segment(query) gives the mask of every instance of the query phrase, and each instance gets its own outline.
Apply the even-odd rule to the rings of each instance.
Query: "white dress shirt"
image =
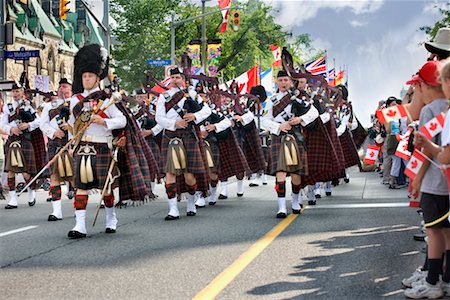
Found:
[[[57,108],[64,103],[64,99],[58,99],[47,103],[43,103],[43,108],[40,119],[40,129],[43,133],[45,135],[50,139],[52,140],[55,138],[54,135],[55,132],[60,129],[58,123],[57,124],[57,119],[55,116],[51,121],[49,114],[50,110]]]
[[[1,114],[0,123],[0,128],[2,128],[8,135],[12,135],[11,133],[11,129],[19,126],[17,124],[15,121],[9,122],[9,112],[10,114],[9,108],[7,103],[5,103],[3,107],[3,113]],[[25,109],[30,109],[32,113],[36,113],[36,117],[35,120],[27,124],[30,126],[28,130],[30,132],[38,128],[40,123],[40,119],[35,110],[30,106]],[[19,105],[19,101],[13,101],[12,105],[14,113]]]

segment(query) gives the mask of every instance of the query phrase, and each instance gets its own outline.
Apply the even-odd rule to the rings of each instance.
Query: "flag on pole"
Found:
[[[277,67],[282,65],[281,56],[281,51],[279,46],[277,45],[270,45],[270,48],[274,57],[274,62],[272,64],[273,67]]]
[[[261,73],[260,74],[260,83],[265,89],[268,97],[271,96],[274,91],[274,87],[275,85],[273,75],[273,69],[271,68]]]
[[[235,78],[235,81],[238,85],[238,92],[241,93],[249,93],[251,88],[259,84],[258,81],[258,68],[259,67],[255,66],[253,68]],[[223,85],[219,85],[219,89],[226,90],[226,87],[224,83]],[[227,85],[230,86],[233,80],[227,81]]]
[[[365,164],[375,164],[377,161],[379,153],[380,148],[374,145],[368,145],[364,161]]]
[[[335,81],[336,75],[335,68],[332,68],[332,69],[328,71],[328,81],[330,86],[335,86]]]
[[[403,140],[399,141],[399,143],[396,150],[395,155],[405,160],[409,160],[411,157],[411,153],[412,152],[408,151],[408,139]]]
[[[425,157],[417,151],[414,151],[408,164],[405,169],[404,174],[410,178],[412,180],[413,180],[420,170],[425,160]]]
[[[221,11],[223,19],[219,32],[221,33],[225,33],[227,28],[228,21],[229,15],[229,9],[225,10],[223,10]],[[218,0],[219,3],[219,7],[222,9],[229,8],[231,4],[231,0]]]
[[[407,116],[408,115],[406,107],[403,105],[397,105],[397,106],[385,108],[381,110],[376,110],[376,115],[380,123],[383,124],[388,122],[397,121],[402,118]]]
[[[336,76],[334,82],[335,86],[343,84],[345,84],[345,71],[343,70],[344,71],[340,71]]]
[[[307,71],[311,72],[311,74],[316,75],[328,76],[327,75],[326,60],[326,56],[323,56],[315,60],[305,63],[305,67]]]
[[[445,120],[445,114],[446,113],[442,112],[434,118],[433,119],[429,121],[420,128],[420,132],[421,132],[429,139],[433,138],[435,136],[441,132],[442,132]]]

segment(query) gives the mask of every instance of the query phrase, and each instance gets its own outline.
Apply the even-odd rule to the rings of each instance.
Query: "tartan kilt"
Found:
[[[345,159],[341,144],[339,138],[337,134],[335,122],[333,116],[331,116],[330,120],[324,125],[327,130],[331,140],[337,156],[337,162],[334,168],[336,168],[334,170],[329,177],[328,181],[332,180],[336,180],[345,177]]]
[[[242,150],[239,145],[236,138],[234,131],[231,130],[228,138],[223,140],[219,140],[218,144],[219,150],[220,164],[219,181],[225,181],[230,177],[243,174],[244,176],[249,175],[251,171]]]
[[[86,190],[97,189],[102,190],[106,180],[108,173],[109,167],[111,162],[112,156],[111,150],[109,148],[107,143],[96,143],[80,142],[79,146],[74,150],[74,163],[75,161],[74,172],[75,186],[79,189]],[[80,148],[80,146],[89,145],[94,147],[97,153],[94,160],[92,160],[93,171],[94,173],[94,181],[86,184],[81,182],[80,174],[79,173],[82,155],[78,155],[78,151]],[[112,186],[117,187],[118,180],[116,180]]]
[[[155,161],[157,165],[158,169],[157,179],[160,179],[164,177],[164,166],[162,163],[160,146],[158,142],[155,138],[156,137],[150,137],[150,136],[145,138],[146,141],[153,155]],[[152,173],[152,182],[155,178],[155,174]]]
[[[17,173],[27,173],[33,175],[37,173],[36,162],[36,158],[35,154],[34,147],[31,140],[27,139],[22,135],[18,136],[12,135],[14,136],[9,136],[7,141],[5,145],[5,154],[6,152],[5,161],[5,165],[4,172],[9,172],[9,171]],[[14,141],[19,141],[21,146],[21,150],[22,154],[24,167],[20,171],[15,167],[11,167],[11,158],[10,154],[9,147],[11,143],[16,142]]]
[[[357,165],[361,168],[361,165],[357,150],[352,138],[348,129],[346,129],[346,130],[339,138],[339,139],[341,143],[343,154],[344,154],[345,168],[348,168]]]
[[[217,140],[215,141],[208,141],[206,138],[204,141],[205,151],[209,150],[211,154],[214,166],[211,169],[208,165],[208,162],[207,164],[209,171],[209,172],[217,174],[220,172],[220,161],[219,148]]]
[[[35,130],[31,132],[31,140],[33,145],[37,171],[39,171],[46,165],[47,159],[47,151],[44,139],[42,132],[38,129],[35,129]],[[44,172],[43,176],[41,176],[41,178],[50,176]]]
[[[47,154],[49,159],[53,158],[58,152],[59,150],[67,144],[68,140],[67,138],[61,138],[63,139],[56,138],[52,139],[48,139],[48,143],[47,144],[48,150]],[[50,167],[50,174],[53,175],[58,175],[54,168],[57,164],[57,162],[56,162],[51,166]]]
[[[278,163],[281,152],[281,142],[283,135],[277,135],[271,134],[270,155],[268,163],[268,170],[267,174],[275,176],[277,172],[286,172],[286,170],[282,170],[278,167]],[[299,144],[298,148],[303,167],[296,172],[294,172],[291,174],[304,175],[308,174],[308,163],[307,154],[305,149],[303,145],[301,147]]]
[[[308,173],[302,180],[302,185],[312,185],[318,182],[327,181],[330,179],[330,175],[335,169],[338,162],[338,157],[329,135],[324,125],[320,119],[317,123],[317,128],[313,131],[308,131],[306,128],[307,134],[307,143]]]
[[[259,136],[258,129],[254,126],[252,129],[245,133],[244,137],[243,146],[243,151],[248,163],[250,169],[252,173],[259,173],[263,172],[266,168],[266,162],[264,154],[262,147],[261,140]]]

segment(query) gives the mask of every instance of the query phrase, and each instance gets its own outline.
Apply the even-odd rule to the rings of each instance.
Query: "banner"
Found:
[[[219,32],[221,33],[225,33],[226,32],[229,14],[229,10],[223,10],[221,11],[223,20],[222,21]],[[220,9],[229,8],[231,4],[231,0],[218,0],[219,4]]]
[[[49,92],[49,82],[50,84],[49,76],[45,75],[35,75],[34,78],[34,87],[35,89],[46,93]]]
[[[197,72],[201,67],[201,60],[200,56],[201,50],[200,41],[196,40],[193,40],[186,48],[186,52],[189,57],[192,61],[191,74],[196,74]]]
[[[213,77],[217,75],[218,69],[220,65],[221,49],[221,43],[218,41],[214,40],[210,43],[208,43],[207,48],[207,67],[209,75]]]
[[[273,67],[281,66],[282,64],[281,55],[281,51],[279,46],[277,45],[270,45],[270,48],[272,52],[274,58],[274,62],[272,64]]]

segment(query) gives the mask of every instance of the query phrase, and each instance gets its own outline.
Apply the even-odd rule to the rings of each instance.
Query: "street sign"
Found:
[[[18,51],[4,51],[4,57],[5,59],[24,60],[29,60],[29,58],[34,57],[39,57],[40,55],[40,50],[27,50],[23,47],[20,47],[22,48]]]
[[[171,64],[171,60],[153,60],[149,59],[148,61],[147,59],[147,65],[152,66],[166,66]]]

